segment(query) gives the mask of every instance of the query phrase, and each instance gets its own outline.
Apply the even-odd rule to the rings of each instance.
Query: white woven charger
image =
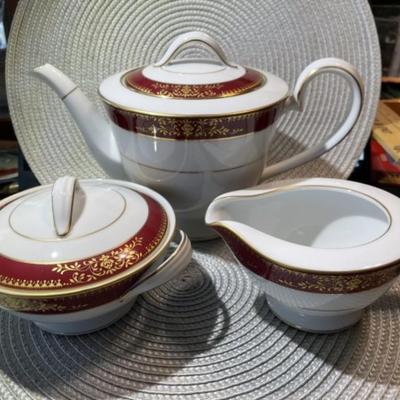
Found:
[[[293,86],[300,71],[309,63],[317,58],[329,56],[340,57],[357,66],[365,82],[366,93],[363,113],[351,136],[321,159],[289,172],[286,176],[294,177],[311,175],[337,177],[348,177],[369,136],[379,95],[380,69],[379,47],[374,23],[367,0],[262,0],[84,0],[20,0],[11,31],[7,56],[6,73],[8,101],[14,126],[19,142],[34,173],[43,184],[67,173],[81,177],[105,176],[92,157],[72,120],[55,94],[28,74],[35,67],[48,62],[70,75],[100,108],[101,104],[96,88],[102,79],[120,70],[153,62],[159,58],[175,35],[191,30],[202,30],[214,36],[222,45],[230,59],[236,62],[268,70],[285,79]],[[306,112],[288,115],[281,121],[271,155],[271,162],[280,160],[331,133],[345,114],[348,95],[346,86],[337,76],[322,77],[312,84],[307,94]],[[189,49],[184,55],[195,55]]]
[[[116,324],[100,332],[79,337],[61,337],[42,332],[32,324],[18,319],[5,312],[0,312],[0,398],[6,400],[153,399],[283,399],[396,398],[400,393],[400,342],[399,329],[400,285],[394,288],[367,312],[357,326],[341,334],[323,335],[307,334],[288,327],[272,315],[265,300],[220,241],[196,244],[192,264],[182,277],[140,297],[130,313]],[[33,67],[49,62],[62,69],[81,85],[84,91],[100,106],[96,88],[103,78],[122,69],[151,62],[157,59],[174,36],[193,29],[204,30],[219,39],[232,60],[274,72],[293,84],[301,69],[312,60],[326,56],[342,57],[357,66],[366,82],[366,104],[360,120],[350,137],[322,159],[290,172],[290,176],[318,175],[336,177],[347,177],[368,138],[379,94],[380,65],[378,43],[372,17],[366,0],[253,0],[183,0],[175,1],[85,0],[20,0],[11,35],[7,60],[7,80],[10,109],[18,138],[31,167],[41,182],[48,182],[65,173],[84,177],[104,175],[89,153],[74,124],[55,95],[47,88],[27,75]],[[301,115],[292,115],[281,122],[272,155],[272,160],[278,160],[332,131],[345,112],[346,94],[344,85],[335,77],[324,77],[314,83],[308,95],[307,111]]]
[[[394,399],[400,396],[400,284],[395,287],[367,311],[359,324],[343,333],[326,335],[308,334],[289,327],[275,317],[269,309],[264,296],[252,284],[243,269],[238,266],[220,241],[196,244],[193,260],[186,273],[179,278],[139,298],[131,312],[116,324],[97,333],[75,337],[63,337],[45,333],[30,323],[12,316],[6,312],[0,312],[0,399],[5,400],[84,400],[120,400],[124,399],[145,400],[168,400],[191,399],[205,400],[234,399],[248,400],[259,399]]]

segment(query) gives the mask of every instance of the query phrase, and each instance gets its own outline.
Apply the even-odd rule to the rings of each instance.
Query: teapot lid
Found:
[[[116,74],[104,80],[100,85],[99,94],[107,104],[115,108],[140,113],[157,115],[190,117],[207,116],[222,116],[230,114],[240,114],[264,109],[276,105],[287,98],[289,94],[287,83],[274,75],[251,68],[232,63],[228,61],[222,49],[215,40],[204,32],[190,32],[179,36],[174,40],[160,61],[151,65],[134,69]],[[185,59],[173,60],[176,54],[193,42],[205,44],[218,56],[219,60],[199,59]]]
[[[0,280],[1,291],[39,291],[75,292],[87,287],[107,284],[140,270],[154,260],[169,243],[175,229],[175,216],[169,203],[159,195],[151,190],[134,184],[108,180],[78,180],[69,176],[57,180],[53,186],[49,185],[29,190],[0,202],[0,263],[1,267]]]
[[[141,93],[157,97],[177,99],[213,99],[231,97],[243,94],[249,92],[258,88],[266,83],[266,77],[259,71],[237,65],[221,65],[220,63],[210,60],[180,60],[169,64],[160,66],[156,65],[152,65],[130,71],[123,76],[122,80],[126,87]]]

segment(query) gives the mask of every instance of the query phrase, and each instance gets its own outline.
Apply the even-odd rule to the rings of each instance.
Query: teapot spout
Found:
[[[58,69],[48,63],[36,68],[32,71],[32,75],[38,78],[44,82],[56,93],[66,106],[83,135],[84,139],[93,155],[97,161],[107,174],[116,179],[126,179],[126,175],[123,170],[121,158],[116,141],[112,132],[111,125],[95,107],[87,97],[71,79]]]

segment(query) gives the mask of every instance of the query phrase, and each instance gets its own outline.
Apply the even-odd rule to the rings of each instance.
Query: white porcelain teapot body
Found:
[[[286,82],[272,74],[228,62],[220,46],[204,32],[191,32],[179,36],[175,39],[160,62],[144,67],[118,73],[106,79],[100,84],[99,93],[104,102],[109,119],[105,119],[93,106],[75,83],[54,67],[47,64],[35,69],[34,73],[54,89],[70,111],[97,161],[111,177],[128,179],[155,189],[165,196],[174,207],[179,225],[194,239],[206,239],[214,235],[203,223],[205,210],[213,198],[224,192],[254,185],[263,179],[310,161],[332,148],[348,134],[358,118],[362,104],[362,83],[357,71],[345,61],[333,58],[325,58],[312,63],[302,72],[291,95]],[[321,72],[334,72],[344,76],[350,83],[353,99],[349,114],[339,129],[323,142],[275,165],[265,166],[268,150],[273,141],[274,123],[281,111],[291,108],[298,108],[304,86]],[[184,47],[199,42],[208,46],[218,55],[219,61],[199,59],[170,60]]]

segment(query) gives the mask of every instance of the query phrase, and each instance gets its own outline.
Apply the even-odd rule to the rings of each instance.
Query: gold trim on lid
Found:
[[[276,101],[265,106],[261,106],[243,110],[235,112],[220,113],[214,114],[180,114],[157,112],[147,111],[139,108],[129,107],[116,103],[102,95],[98,88],[98,94],[104,103],[116,109],[143,115],[147,115],[159,117],[184,118],[203,119],[221,117],[219,118],[234,116],[240,116],[246,114],[250,114],[254,112],[261,111],[266,111],[270,109],[274,108],[291,99],[289,89],[286,93],[282,98]]]
[[[162,210],[162,218],[160,230],[151,242],[146,245],[146,253],[142,260],[133,266],[117,274],[101,280],[93,280],[83,286],[68,287],[59,279],[36,281],[23,280],[6,276],[0,275],[0,296],[10,296],[14,298],[48,299],[64,297],[68,298],[101,290],[106,290],[113,285],[135,276],[156,260],[165,251],[174,235],[176,224],[175,220],[170,218],[167,211],[157,198],[145,192],[144,194],[159,204]],[[2,208],[24,197],[38,192],[44,189],[51,188],[52,184],[36,187],[9,197],[0,202]],[[45,265],[54,268],[60,267],[59,275],[66,268],[62,264],[66,262],[75,262],[76,260],[67,261],[41,262],[35,262],[24,260],[18,260],[4,255],[4,257],[16,262],[20,262],[32,265]],[[90,259],[95,258],[100,258],[101,255],[106,254],[112,250],[122,247],[123,243],[109,250],[105,250],[98,254],[90,256]],[[137,191],[128,184],[126,185],[120,185],[130,190]],[[82,180],[92,182],[95,180],[87,179]],[[109,182],[116,182],[113,179]]]
[[[261,72],[250,69],[246,69],[245,75],[253,73],[258,75],[257,79],[241,85],[231,87],[233,82],[243,79],[242,77],[229,81],[215,83],[201,84],[180,84],[155,81],[145,77],[143,78],[150,84],[147,86],[136,82],[128,81],[128,76],[133,73],[140,72],[143,68],[141,67],[127,72],[121,76],[120,81],[123,86],[129,90],[142,94],[154,97],[163,98],[168,98],[178,100],[215,99],[232,97],[250,92],[263,86],[267,83],[267,78]]]

